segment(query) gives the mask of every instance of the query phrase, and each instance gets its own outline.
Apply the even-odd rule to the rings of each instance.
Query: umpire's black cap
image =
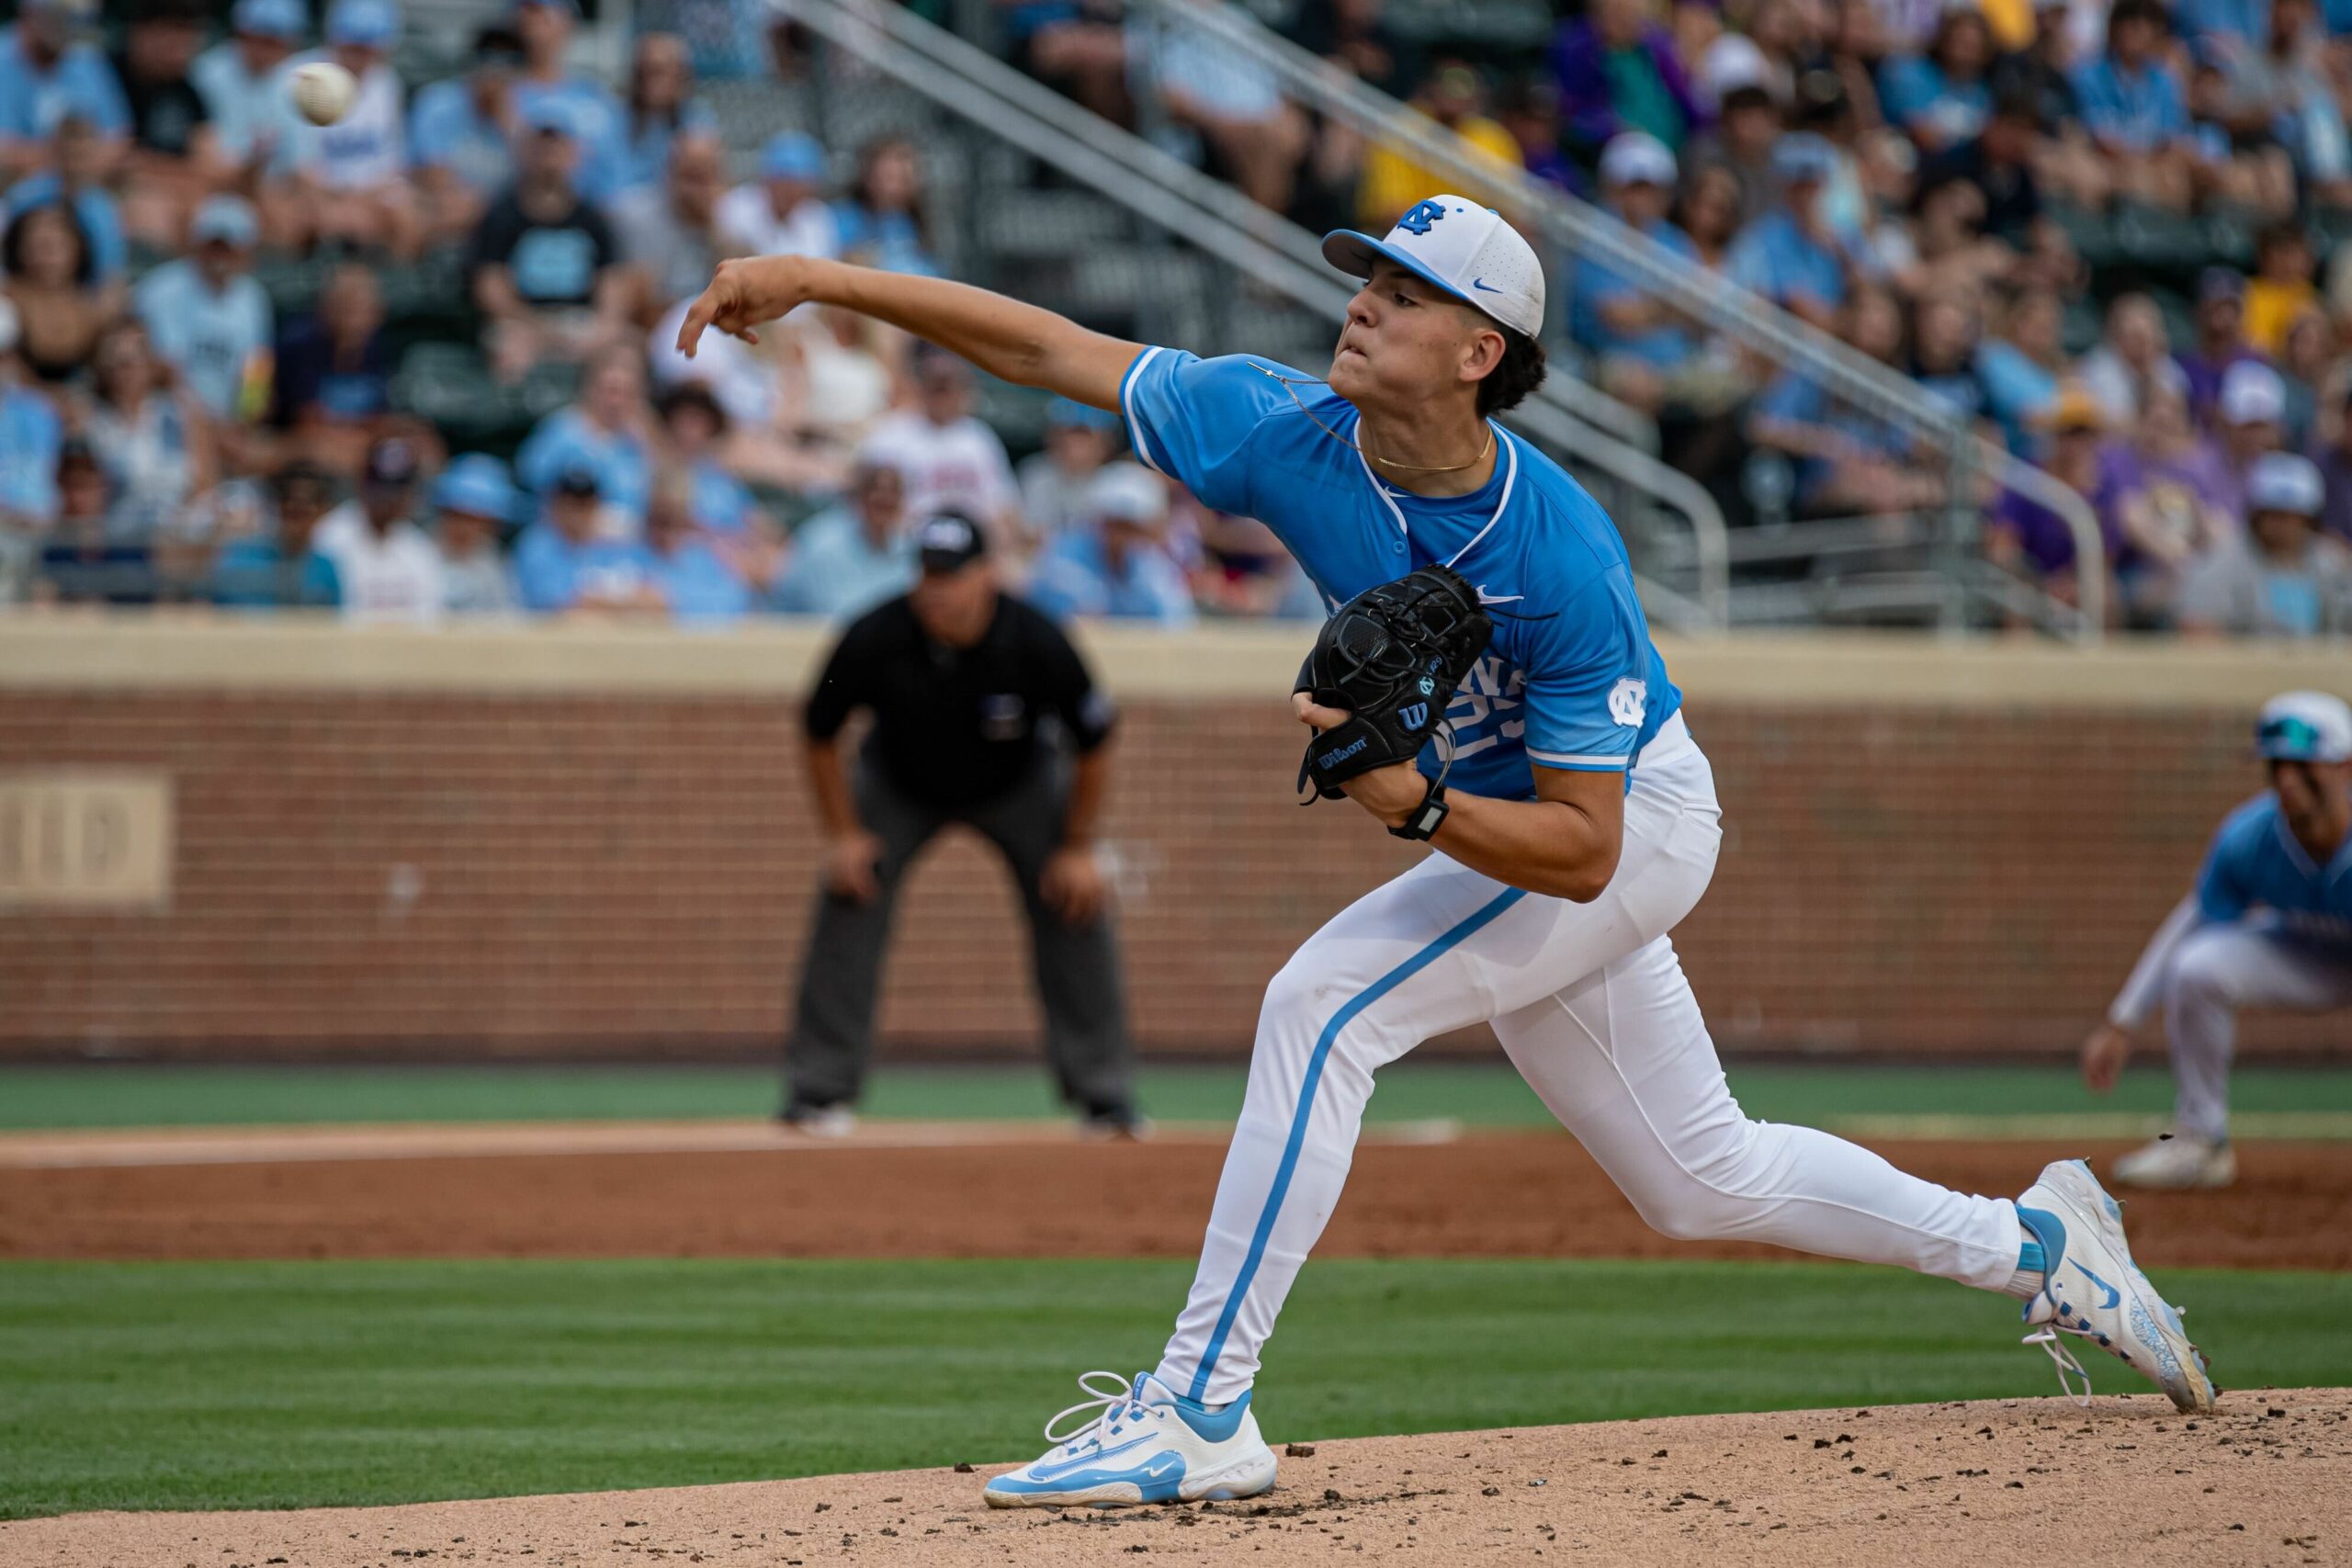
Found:
[[[947,573],[956,571],[988,554],[985,533],[974,520],[956,513],[941,513],[923,523],[916,533],[921,564],[925,573]]]

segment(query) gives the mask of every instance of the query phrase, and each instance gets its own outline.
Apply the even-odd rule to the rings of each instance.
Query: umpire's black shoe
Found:
[[[809,1101],[794,1100],[786,1103],[777,1114],[778,1122],[789,1130],[812,1137],[833,1138],[846,1137],[855,1131],[857,1118],[848,1106],[842,1104],[820,1105]]]
[[[1080,1115],[1079,1127],[1081,1137],[1092,1141],[1142,1141],[1151,1134],[1152,1123],[1130,1105],[1117,1103],[1089,1108]]]

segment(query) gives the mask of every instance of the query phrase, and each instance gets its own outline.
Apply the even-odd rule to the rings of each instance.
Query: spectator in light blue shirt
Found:
[[[1824,138],[1808,131],[1786,135],[1773,152],[1773,169],[1783,186],[1781,200],[1739,232],[1725,260],[1731,280],[1826,330],[1835,330],[1838,311],[1848,297],[1849,258],[1843,242],[1827,224],[1821,197],[1836,160],[1835,151]]]
[[[190,231],[195,248],[190,255],[160,265],[141,280],[132,299],[159,355],[176,368],[183,382],[217,420],[249,423],[266,412],[273,320],[268,295],[245,268],[258,232],[257,219],[249,205],[236,197],[220,196],[209,199],[197,212]]]
[[[113,67],[95,45],[74,38],[80,7],[65,0],[19,0],[17,24],[0,30],[0,186],[46,166],[50,153],[44,143],[69,115],[87,120],[107,142],[109,167],[126,145],[130,123],[128,105]]]
[[[1105,466],[1090,490],[1084,523],[1057,537],[1037,559],[1025,597],[1057,620],[1077,616],[1146,621],[1174,630],[1191,626],[1195,620],[1194,604],[1184,574],[1160,541],[1167,516],[1167,491],[1160,479],[1137,465],[1124,461]]]
[[[914,142],[894,133],[872,140],[861,150],[856,175],[845,197],[832,205],[840,254],[845,259],[887,270],[937,276],[941,269],[929,249],[922,205],[921,169]]]
[[[1599,361],[1600,383],[1614,395],[1655,414],[1666,402],[1668,379],[1692,358],[1697,344],[1686,322],[1668,306],[1617,272],[1589,257],[1578,259],[1572,273],[1571,333]],[[1619,133],[1604,150],[1600,164],[1603,206],[1629,226],[1681,257],[1694,260],[1697,253],[1688,237],[1667,218],[1677,176],[1676,157],[1660,141],[1642,131]]]
[[[2076,68],[2072,77],[2084,125],[2117,178],[2120,193],[2159,206],[2185,211],[2193,195],[2191,127],[2180,83],[2158,55],[2169,21],[2157,0],[2119,0],[2109,17],[2107,51]]]
[[[516,454],[516,474],[526,488],[543,496],[550,492],[557,479],[568,469],[585,468],[597,476],[599,496],[620,532],[634,536],[641,526],[652,475],[652,454],[644,434],[647,423],[643,375],[635,350],[612,350],[590,365],[578,403],[548,415],[531,433]]]
[[[435,483],[432,498],[437,513],[434,539],[440,557],[444,612],[451,615],[499,615],[515,608],[513,573],[499,551],[499,538],[510,525],[519,501],[502,461],[485,454],[470,453],[454,458]]]
[[[905,511],[905,487],[902,473],[888,464],[864,460],[854,469],[846,500],[808,521],[794,536],[792,560],[770,594],[775,609],[847,620],[908,590],[916,578],[915,550]]]
[[[512,11],[513,24],[525,50],[525,67],[512,86],[516,115],[527,123],[540,104],[551,102],[564,105],[571,133],[582,148],[575,181],[580,196],[600,205],[624,188],[628,161],[626,118],[616,97],[599,82],[570,72],[566,56],[579,17],[576,0],[519,0]]]
[[[200,55],[190,69],[190,79],[206,104],[221,155],[233,164],[266,165],[273,156],[281,112],[271,88],[279,67],[300,47],[307,34],[308,14],[301,0],[238,0],[230,14],[231,37]]]
[[[48,400],[20,385],[21,364],[17,356],[18,324],[14,303],[0,294],[0,575],[6,571],[9,534],[39,532],[53,522],[60,505],[55,472],[62,434],[62,423]]]
[[[575,609],[650,610],[666,606],[654,584],[652,562],[642,544],[600,538],[599,479],[594,468],[576,467],[564,470],[553,482],[542,519],[526,529],[516,543],[514,564],[516,593],[525,609],[540,613],[558,613]]]
[[[120,280],[128,262],[128,249],[119,204],[103,182],[110,156],[109,145],[87,118],[73,113],[61,122],[51,139],[55,167],[22,180],[6,192],[6,208],[10,218],[42,207],[63,203],[72,210],[88,251],[94,281],[102,285]]]
[[[467,74],[429,84],[418,92],[410,109],[409,157],[427,209],[427,222],[436,239],[456,240],[470,232],[492,197],[514,182],[517,172],[513,143],[520,121],[514,111],[513,85],[524,59],[520,38],[503,25],[492,25],[477,33]]]
[[[1892,54],[1882,66],[1878,86],[1883,116],[1907,131],[1926,153],[1939,152],[1971,140],[1980,132],[1992,107],[1986,74],[1996,53],[1990,28],[1981,10],[1946,6],[1927,54]]]
[[[639,38],[632,58],[624,130],[625,149],[623,166],[614,180],[614,192],[662,184],[667,171],[672,142],[680,134],[718,132],[718,117],[707,104],[693,96],[693,71],[684,42],[673,33],[645,33]]]
[[[712,625],[740,619],[751,608],[751,594],[744,581],[695,528],[692,518],[693,487],[690,478],[673,469],[658,481],[649,501],[644,544],[651,582],[675,620],[686,624]]]

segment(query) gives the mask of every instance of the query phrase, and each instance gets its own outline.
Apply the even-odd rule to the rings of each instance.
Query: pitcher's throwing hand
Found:
[[[704,331],[714,328],[753,344],[759,341],[755,326],[780,318],[810,297],[807,279],[808,257],[776,256],[732,259],[719,263],[710,284],[694,302],[681,323],[675,347],[689,358],[695,357]]]

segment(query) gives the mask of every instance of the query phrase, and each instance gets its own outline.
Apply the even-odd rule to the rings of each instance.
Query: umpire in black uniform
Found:
[[[914,588],[852,622],[832,650],[806,707],[808,777],[830,843],[787,1053],[786,1122],[814,1133],[845,1132],[870,1059],[876,983],[897,889],[911,860],[942,827],[960,821],[989,838],[1011,863],[1027,914],[1049,1058],[1064,1097],[1091,1130],[1135,1133],[1132,1054],[1106,890],[1092,840],[1107,782],[1114,710],[1064,634],[1040,611],[1002,592],[981,530],[967,517],[943,513],[918,530],[922,574]],[[839,739],[847,718],[859,708],[871,711],[874,727],[851,766]]]

